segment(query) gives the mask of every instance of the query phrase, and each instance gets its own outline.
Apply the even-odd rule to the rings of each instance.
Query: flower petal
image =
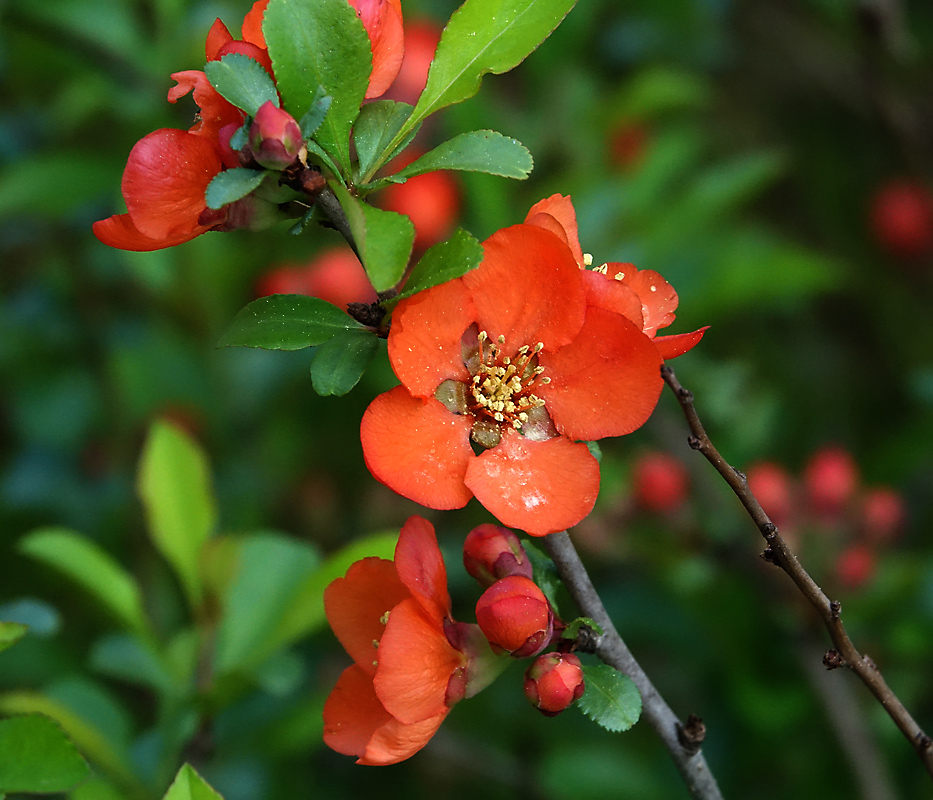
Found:
[[[463,507],[472,496],[463,481],[468,462],[475,457],[469,443],[471,421],[470,417],[454,415],[436,400],[431,399],[424,401],[412,396],[404,387],[397,387],[375,398],[364,414],[361,424],[361,439],[365,463],[373,476],[396,492],[430,508],[450,509]]]
[[[577,218],[570,196],[563,196],[559,194],[555,194],[533,205],[526,217],[524,222],[553,230],[552,219],[564,233],[560,236],[569,246],[579,267],[584,268],[583,252],[579,241]],[[551,220],[545,219],[550,216]]]
[[[643,325],[643,332],[652,338],[659,328],[667,327],[674,321],[678,300],[677,292],[660,274],[652,270],[639,270],[631,263],[607,263],[607,275],[628,285],[639,297],[642,303]]]
[[[448,711],[418,723],[406,725],[393,718],[383,707],[376,696],[371,678],[354,665],[343,672],[324,705],[324,742],[332,749],[342,754],[359,756],[357,763],[377,766],[394,764],[406,759],[424,747],[440,726]]]
[[[161,239],[153,239],[144,235],[136,228],[128,214],[120,214],[94,223],[92,229],[96,237],[104,244],[121,249],[140,252],[157,250],[177,245],[189,241],[209,229],[209,226],[200,227],[173,237],[169,237]]]
[[[200,110],[195,123],[188,132],[216,141],[222,128],[229,124],[241,125],[244,117],[239,110],[219,94],[209,82],[204,72],[196,70],[189,70],[171,74],[172,79],[178,83],[168,91],[168,101],[174,103],[180,98],[192,91],[194,100]]]
[[[448,591],[446,570],[433,527],[429,521],[419,516],[411,516],[402,527],[395,553],[395,567],[398,577],[428,614],[441,622],[450,615],[450,599]]]
[[[666,336],[656,337],[653,341],[659,352],[663,360],[669,360],[685,353],[692,349],[702,338],[709,326],[706,326],[693,332]]]
[[[372,55],[372,70],[366,96],[366,100],[381,96],[392,84],[400,70],[404,55],[404,40],[402,14],[400,4],[389,0],[348,0],[359,16],[370,39]]]
[[[378,664],[374,680],[376,695],[390,714],[402,722],[413,723],[437,716],[445,711],[448,684],[453,673],[467,662],[465,655],[450,645],[445,635],[442,623],[428,616],[416,599],[410,599],[402,602],[392,610],[383,636],[380,642]]]
[[[487,451],[471,462],[467,470],[466,483],[483,505],[504,525],[521,529],[534,536],[541,536],[568,528],[580,522],[593,508],[599,489],[599,465],[584,444],[571,442],[561,437],[540,441],[534,441],[508,430],[499,446]]]
[[[371,675],[375,673],[376,645],[384,634],[386,613],[411,595],[399,578],[393,562],[373,557],[369,557],[353,563],[344,577],[336,579],[327,586],[324,593],[324,606],[326,615],[332,629],[346,651],[363,670]]]
[[[262,28],[263,17],[269,0],[256,0],[250,11],[245,15],[241,30],[243,40],[262,48],[266,48],[266,44],[263,33]]]
[[[554,234],[534,225],[521,224],[500,230],[484,242],[484,259],[478,268],[466,274],[462,279],[472,296],[479,328],[486,331],[492,340],[504,335],[503,355],[513,357],[521,346],[543,342],[545,351],[554,350],[572,341],[582,326],[585,313],[585,292],[580,270],[566,244]]]
[[[640,427],[650,416],[658,400],[663,383],[660,374],[661,358],[655,345],[628,318],[597,308],[589,308],[584,327],[572,344],[555,353],[541,353],[540,364],[551,383],[536,385],[536,392],[542,399],[557,429],[571,440],[591,440],[630,433]]]
[[[221,159],[215,144],[205,138],[183,131],[172,129],[160,129],[144,137],[132,149],[122,178],[122,191],[133,223],[141,233],[154,239],[164,239],[188,235],[199,230],[199,216],[206,207],[204,194],[207,186],[221,170]]]
[[[229,30],[221,20],[217,18],[211,27],[206,38],[205,45],[205,55],[207,61],[214,60],[220,48],[233,40],[233,37]]]
[[[631,320],[640,330],[643,326],[642,303],[637,294],[626,284],[600,272],[587,270],[582,272],[587,292],[587,305],[615,312]]]
[[[464,365],[461,340],[464,332],[475,319],[475,312],[468,292],[462,281],[458,279],[428,289],[400,302],[393,314],[392,325],[388,340],[388,353],[394,372],[405,387],[415,396],[425,398],[433,397],[439,384],[448,379],[467,381],[471,378]]]
[[[248,42],[235,40],[226,44],[220,48],[216,55],[215,60],[218,60],[229,54],[236,54],[243,55],[256,61],[265,69],[269,76],[274,78],[271,59],[266,49]]]

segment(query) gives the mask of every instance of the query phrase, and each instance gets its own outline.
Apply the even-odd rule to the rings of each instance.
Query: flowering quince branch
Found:
[[[562,530],[544,537],[542,543],[557,568],[560,577],[581,612],[598,624],[603,632],[596,640],[593,650],[600,659],[633,680],[642,697],[642,714],[661,739],[674,761],[692,796],[700,800],[715,800],[723,798],[700,748],[706,731],[700,719],[691,715],[685,724],[681,723],[636,660],[614,626],[567,532]]]
[[[871,658],[860,653],[850,639],[841,617],[841,604],[837,601],[831,601],[800,563],[750,490],[746,476],[727,462],[712,444],[695,409],[693,394],[682,386],[671,368],[666,365],[662,368],[663,379],[673,392],[681,406],[691,431],[688,441],[691,448],[699,451],[716,469],[740,500],[767,543],[761,557],[784,570],[822,619],[834,646],[826,652],[823,662],[828,670],[846,666],[856,674],[881,704],[916,751],[929,774],[933,777],[933,739],[922,730],[886,682],[877,666]]]

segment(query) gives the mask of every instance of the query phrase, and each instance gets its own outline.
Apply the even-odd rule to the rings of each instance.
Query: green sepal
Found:
[[[226,100],[252,117],[265,102],[270,101],[278,108],[280,103],[275,83],[262,65],[257,61],[243,54],[237,53],[230,53],[219,60],[207,62],[204,71],[211,84]]]
[[[208,208],[219,209],[226,205],[241,199],[257,189],[268,173],[262,170],[256,170],[242,167],[238,167],[220,172],[210,182],[205,192],[205,198]]]
[[[378,338],[370,331],[363,330],[345,332],[336,336],[318,348],[311,364],[312,383],[317,394],[324,396],[332,395],[343,396],[354,388],[364,373],[378,349]]]
[[[585,691],[577,702],[583,714],[610,732],[622,732],[632,727],[640,717],[642,706],[641,695],[631,678],[604,664],[583,666]]]

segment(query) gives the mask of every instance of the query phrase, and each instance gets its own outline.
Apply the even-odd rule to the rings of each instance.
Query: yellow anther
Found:
[[[584,253],[583,256],[583,261],[585,266],[588,267],[592,266],[593,258],[592,254]]]

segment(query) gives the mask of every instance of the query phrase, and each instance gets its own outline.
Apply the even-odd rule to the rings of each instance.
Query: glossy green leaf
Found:
[[[225,99],[251,116],[255,115],[262,104],[270,101],[278,108],[279,99],[274,82],[263,66],[257,61],[243,54],[231,53],[215,61],[210,61],[206,64],[204,72],[212,85]]]
[[[164,796],[162,800],[223,800],[221,795],[212,788],[196,771],[190,764],[185,764],[181,768]]]
[[[137,479],[137,488],[145,509],[150,535],[156,547],[175,570],[192,607],[197,607],[203,597],[199,565],[202,546],[216,527],[217,513],[207,458],[197,443],[179,428],[165,421],[157,421],[151,428],[142,456]]]
[[[361,175],[366,175],[373,166],[386,162],[391,155],[385,151],[411,115],[413,107],[405,103],[388,100],[380,100],[364,105],[353,127],[353,136],[359,163],[358,170]]]
[[[324,344],[316,351],[311,366],[311,373],[314,390],[320,395],[325,396],[331,395],[343,396],[353,389],[359,381],[378,349],[378,339],[371,331],[350,331],[340,334]]]
[[[302,295],[271,295],[252,302],[239,311],[217,346],[244,346],[283,350],[297,350],[322,344],[340,333],[363,328],[360,324],[346,313],[335,306],[319,298]]]
[[[212,209],[219,209],[246,196],[259,187],[267,174],[265,171],[238,167],[220,172],[211,180],[205,192],[206,205]]]
[[[490,72],[497,74],[510,70],[519,64],[553,31],[574,5],[577,0],[466,0],[451,18],[442,36],[423,91],[412,115],[412,122],[418,121],[441,108],[467,99],[477,93],[483,75]]]
[[[397,299],[408,297],[420,291],[456,278],[475,268],[481,263],[483,256],[482,245],[470,233],[458,228],[450,239],[432,247],[425,253],[413,269],[404,287]]]
[[[18,547],[21,552],[45,563],[67,576],[100,602],[123,626],[138,633],[144,633],[149,629],[143,609],[140,590],[132,576],[106,552],[88,538],[66,528],[45,528],[31,532],[20,541]]]
[[[353,196],[339,182],[331,181],[330,185],[346,215],[362,261],[370,281],[377,292],[384,292],[396,286],[404,274],[413,246],[415,233],[413,224],[408,216],[376,208]]]
[[[582,712],[589,718],[607,730],[614,732],[621,732],[629,729],[636,723],[641,713],[642,703],[640,693],[631,679],[605,664],[592,666],[584,665],[585,691],[577,702]]]
[[[14,622],[4,622],[0,621],[0,652],[10,647],[22,638],[27,633],[28,629],[26,625]]]
[[[218,635],[216,665],[218,672],[223,673],[256,666],[270,656],[273,651],[267,644],[278,621],[289,607],[303,582],[315,571],[318,561],[317,552],[306,543],[271,533],[250,535],[240,544],[235,575],[223,601],[223,610]]]
[[[48,717],[38,714],[32,714],[0,720],[0,792],[52,793],[68,791],[91,774],[87,764],[59,725]]]
[[[304,139],[311,138],[323,122],[332,102],[332,98],[327,94],[323,88],[319,86],[312,99],[309,109],[301,118],[299,122],[299,127]]]
[[[482,172],[517,179],[526,179],[533,169],[533,160],[529,151],[518,141],[491,130],[465,132],[441,144],[397,173],[395,177],[410,177],[436,170],[456,170]]]
[[[264,16],[263,30],[280,92],[286,108],[298,120],[313,107],[320,86],[333,101],[314,138],[337,163],[345,176],[349,179],[350,157],[350,131],[365,96],[371,71],[371,50],[369,38],[353,7],[345,0],[270,0]]]

